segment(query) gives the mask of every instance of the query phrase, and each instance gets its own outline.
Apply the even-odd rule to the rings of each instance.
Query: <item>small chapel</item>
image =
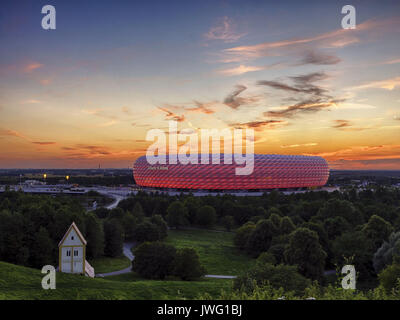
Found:
[[[95,276],[94,268],[90,265],[86,259],[86,245],[87,243],[85,239],[74,222],[72,223],[63,237],[59,244],[59,272],[81,274],[90,277],[94,278]]]

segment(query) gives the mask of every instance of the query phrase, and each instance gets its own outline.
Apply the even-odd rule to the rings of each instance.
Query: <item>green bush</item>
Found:
[[[205,274],[206,272],[205,268],[200,264],[199,257],[195,249],[191,248],[183,248],[177,250],[173,265],[173,274],[179,277],[183,280],[194,280],[199,278]]]
[[[134,252],[135,258],[133,262],[133,271],[146,278],[153,279],[163,279],[167,276],[172,274],[173,268],[174,267],[173,262],[175,258],[176,254],[176,249],[172,246],[164,243],[158,242],[145,242],[135,248]]]

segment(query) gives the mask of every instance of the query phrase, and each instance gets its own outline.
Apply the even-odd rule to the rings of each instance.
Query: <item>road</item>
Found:
[[[124,269],[112,272],[96,274],[96,277],[105,277],[112,276],[129,273],[132,271],[132,261],[134,260],[134,256],[132,253],[131,248],[136,244],[132,242],[128,242],[123,244],[123,254],[131,261],[131,265],[128,267]]]

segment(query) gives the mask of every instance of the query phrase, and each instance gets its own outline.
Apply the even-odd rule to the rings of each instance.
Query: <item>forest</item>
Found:
[[[86,211],[74,200],[66,196],[58,197],[32,195],[8,191],[0,195],[0,260],[21,265],[39,268],[46,264],[56,263],[58,255],[57,245],[72,221],[76,223],[88,241],[87,254],[89,258],[104,256],[116,257],[121,255],[123,241],[130,240],[137,242],[134,270],[146,278],[161,279],[173,274],[184,280],[194,280],[206,272],[202,267],[195,250],[178,250],[163,241],[171,229],[180,230],[194,228],[214,229],[234,233],[234,243],[238,252],[258,261],[253,267],[243,271],[234,282],[234,289],[244,291],[249,294],[267,282],[277,289],[281,288],[301,294],[314,283],[323,287],[332,284],[326,271],[338,271],[344,265],[350,264],[355,266],[357,273],[357,289],[373,289],[380,286],[389,292],[398,288],[400,269],[400,190],[388,187],[377,187],[360,190],[351,189],[341,192],[308,192],[287,195],[274,191],[259,197],[238,197],[230,195],[197,197],[193,195],[170,196],[157,193],[150,194],[142,192],[121,201],[116,209],[99,208],[93,211]],[[174,262],[173,266],[160,257],[167,253]],[[156,274],[165,265],[170,273]],[[152,266],[154,270],[146,275],[147,266]],[[194,274],[188,273],[187,269],[194,270]]]

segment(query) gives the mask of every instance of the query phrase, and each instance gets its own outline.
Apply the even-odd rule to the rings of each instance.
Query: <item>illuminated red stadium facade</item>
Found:
[[[160,164],[152,165],[148,163],[145,156],[138,158],[134,164],[133,173],[136,184],[145,187],[159,188],[233,190],[249,190],[316,187],[325,185],[329,176],[329,168],[327,162],[323,158],[315,156],[279,155],[254,154],[254,169],[251,175],[235,175],[235,169],[245,165],[237,165],[233,160],[233,164],[224,164],[223,153],[220,156],[220,164],[211,164],[211,157],[210,164],[169,164],[167,159],[167,164]]]

